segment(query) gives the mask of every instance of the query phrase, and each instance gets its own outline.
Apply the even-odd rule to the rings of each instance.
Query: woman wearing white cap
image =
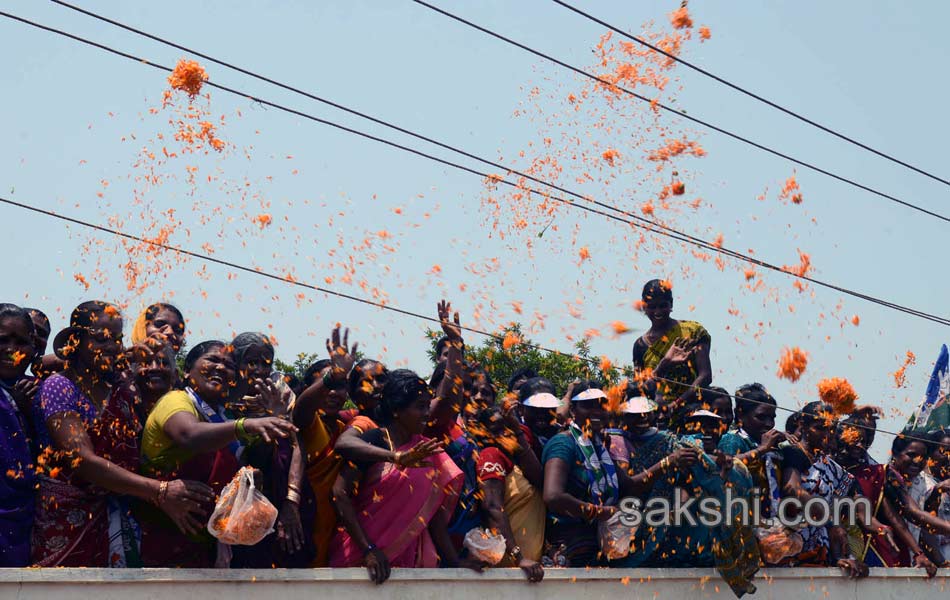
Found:
[[[548,509],[547,540],[559,553],[570,568],[600,565],[597,523],[609,519],[617,509],[620,492],[618,473],[607,449],[607,441],[605,436],[607,395],[593,382],[584,382],[575,387],[575,394],[571,400],[572,422],[565,431],[555,436],[545,445],[542,458],[544,466],[544,500]]]
[[[525,383],[521,389],[520,397],[521,414],[523,422],[532,435],[533,443],[532,448],[540,461],[541,459],[543,448],[547,442],[562,430],[557,415],[557,411],[562,402],[555,394],[553,383],[541,377],[536,377]]]

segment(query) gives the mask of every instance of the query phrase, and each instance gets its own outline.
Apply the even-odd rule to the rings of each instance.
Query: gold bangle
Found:
[[[168,481],[161,481],[159,484],[159,488],[155,500],[155,504],[160,507],[164,502],[167,496],[168,485]]]
[[[286,500],[299,505],[300,503],[300,496],[299,491],[294,490],[290,488],[287,493]]]

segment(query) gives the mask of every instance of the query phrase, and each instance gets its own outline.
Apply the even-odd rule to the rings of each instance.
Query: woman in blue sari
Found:
[[[620,482],[616,468],[608,451],[606,430],[607,420],[607,395],[593,382],[584,382],[574,387],[575,394],[571,399],[572,422],[565,431],[554,436],[544,447],[542,458],[544,470],[543,498],[548,510],[548,519],[545,529],[546,539],[556,553],[554,562],[559,566],[578,567],[598,566],[601,562],[598,534],[598,522],[607,520],[616,512],[620,494]]]
[[[27,423],[24,411],[17,403],[18,390],[23,388],[16,385],[22,380],[34,354],[34,326],[29,314],[17,305],[0,303],[0,567],[26,567],[30,562],[30,540],[34,510],[34,469]]]

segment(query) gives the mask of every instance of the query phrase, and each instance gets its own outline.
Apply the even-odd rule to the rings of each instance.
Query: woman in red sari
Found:
[[[443,451],[429,457],[427,466],[403,468],[392,462],[360,463],[350,462],[343,466],[333,488],[340,520],[344,526],[333,539],[330,548],[330,567],[366,566],[373,581],[380,584],[389,577],[391,567],[453,567],[463,565],[478,569],[481,565],[470,560],[460,560],[448,534],[448,523],[457,504],[463,473]],[[369,444],[398,454],[408,451],[425,439],[422,434],[428,420],[432,392],[425,381],[409,370],[399,369],[389,373],[377,415],[378,427],[360,436]]]
[[[925,555],[893,503],[893,489],[902,485],[901,476],[887,465],[879,464],[870,457],[867,451],[873,441],[879,412],[876,407],[860,407],[844,420],[838,430],[838,452],[836,459],[855,479],[862,495],[871,502],[873,518],[885,526],[878,531],[864,532],[858,527],[849,528],[849,545],[853,555],[870,567],[905,567],[914,566],[925,569],[932,578],[936,572],[936,567]]]
[[[138,475],[139,453],[137,434],[139,427],[132,408],[132,395],[127,388],[113,385],[122,353],[122,317],[114,305],[91,300],[80,305],[71,314],[70,327],[57,334],[54,345],[58,356],[65,360],[66,370],[45,380],[34,402],[34,419],[41,451],[36,464],[41,468],[32,543],[32,560],[39,566],[107,567],[139,566],[139,529],[129,509],[129,498],[153,502],[179,528],[190,531],[205,514],[198,507],[198,503],[210,501],[212,492],[204,484],[176,479],[164,482]]]

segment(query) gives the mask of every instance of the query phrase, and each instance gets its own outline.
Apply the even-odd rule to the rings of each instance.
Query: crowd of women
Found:
[[[791,414],[783,428],[776,428],[776,399],[759,383],[744,385],[731,393],[712,385],[709,333],[698,323],[673,319],[673,293],[656,279],[643,287],[643,310],[652,326],[632,347],[636,375],[615,399],[596,381],[576,381],[562,391],[526,364],[503,383],[466,358],[459,318],[444,301],[437,306],[443,332],[430,379],[371,360],[357,360],[357,346],[338,325],[326,342],[327,357],[309,366],[301,381],[274,371],[274,348],[267,334],[248,332],[228,341],[206,340],[185,350],[186,318],[172,304],[153,304],[137,317],[126,346],[123,315],[117,306],[96,300],[77,305],[46,353],[52,325],[42,311],[0,303],[0,567],[366,567],[373,581],[385,582],[392,567],[488,567],[487,561],[466,542],[473,534],[503,537],[504,554],[490,566],[520,567],[529,581],[541,580],[547,567],[714,566],[738,596],[754,590],[753,576],[761,566],[837,566],[856,578],[872,566],[915,566],[932,575],[950,559],[950,431],[908,431],[894,439],[888,464],[869,457],[878,410],[861,406],[845,416],[818,400]],[[279,512],[273,532],[254,546],[227,546],[210,535],[206,525],[218,495],[243,465],[253,467],[258,487]],[[712,525],[660,521],[641,523],[625,537],[613,537],[623,499],[725,498],[729,495],[745,497],[762,517],[752,523],[738,515]],[[868,498],[851,524],[793,525],[775,521],[782,499]]]

